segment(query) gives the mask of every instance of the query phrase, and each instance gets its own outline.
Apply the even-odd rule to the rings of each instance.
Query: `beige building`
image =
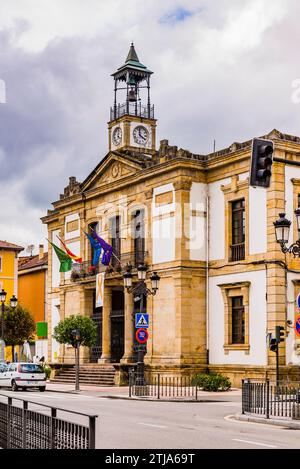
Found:
[[[287,321],[293,321],[296,313],[295,299],[300,290],[299,261],[281,253],[280,246],[276,243],[273,223],[283,211],[293,220],[292,230],[294,241],[298,238],[293,212],[297,207],[300,190],[300,139],[274,130],[265,137],[273,141],[275,146],[271,185],[268,189],[249,187],[249,174],[252,142],[234,143],[228,148],[208,155],[195,154],[168,144],[168,140],[161,140],[158,150],[156,144],[156,120],[150,98],[150,70],[140,63],[132,44],[125,63],[113,74],[115,97],[108,125],[109,152],[81,184],[72,176],[61,197],[41,220],[48,225],[48,238],[56,244],[58,234],[73,252],[85,259],[82,265],[74,265],[71,273],[59,274],[59,263],[50,245],[49,250],[48,289],[49,363],[74,363],[73,349],[56,343],[51,334],[58,321],[74,313],[92,317],[98,326],[98,340],[96,346],[82,351],[82,362],[111,363],[127,365],[136,362],[134,316],[139,310],[139,302],[135,303],[132,294],[124,292],[123,277],[125,266],[130,262],[136,282],[136,268],[142,261],[148,266],[147,283],[154,270],[161,278],[160,287],[156,295],[145,298],[144,306],[150,318],[149,337],[145,359],[149,371],[191,374],[209,369],[220,371],[231,377],[236,385],[245,376],[265,377],[266,373],[274,374],[275,354],[269,351],[267,341],[268,333],[274,332],[276,324],[286,327],[286,340],[280,347],[281,371],[287,374],[297,373],[300,362],[299,341]],[[90,226],[103,238],[111,243],[118,260],[114,257],[108,269],[99,264],[95,272],[90,270],[92,252],[83,230],[88,231]],[[105,271],[103,307],[95,308],[96,274]],[[119,104],[118,98],[124,92],[124,104]]]

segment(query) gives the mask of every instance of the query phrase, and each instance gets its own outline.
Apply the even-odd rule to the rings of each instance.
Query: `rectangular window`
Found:
[[[133,214],[134,234],[134,248],[135,264],[136,268],[139,264],[144,264],[145,244],[145,238],[144,215],[144,210],[138,210]]]
[[[94,222],[89,225],[89,234],[92,234],[93,231],[98,231],[98,222]],[[94,256],[94,249],[90,246],[90,242],[89,244],[90,254],[90,259],[92,260]]]
[[[232,217],[232,232],[231,257],[231,261],[237,261],[245,259],[245,199],[240,199],[242,200],[235,201],[231,203]]]
[[[118,261],[115,257],[120,258],[121,253],[121,249],[120,228],[120,216],[116,216],[110,220],[110,226],[111,244],[113,248],[113,252],[116,256],[112,256],[112,264],[115,268],[119,263]]]
[[[245,313],[243,303],[243,296],[239,297],[233,297],[232,300],[232,344],[245,344]]]

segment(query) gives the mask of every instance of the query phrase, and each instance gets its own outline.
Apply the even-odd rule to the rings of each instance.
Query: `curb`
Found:
[[[223,402],[219,400],[205,399],[197,399],[199,400],[191,399],[190,400],[184,399],[164,399],[150,398],[146,396],[144,397],[137,397],[133,396],[131,397],[127,396],[111,395],[107,395],[95,395],[94,398],[103,398],[125,400],[133,401],[154,402],[161,402],[184,403],[206,403]],[[82,393],[90,392],[85,390],[80,391],[70,390],[71,391],[65,390],[67,391],[48,389],[47,392],[59,393],[66,394],[75,394],[79,395]]]
[[[292,421],[285,420],[269,419],[240,414],[234,414],[234,419],[239,421],[255,423],[269,425],[278,426],[293,429],[300,430],[300,423]]]

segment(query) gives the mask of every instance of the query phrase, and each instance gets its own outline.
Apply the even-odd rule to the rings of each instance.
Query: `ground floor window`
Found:
[[[243,299],[242,295],[237,297],[233,297],[231,301],[232,301],[232,309],[231,313],[232,317],[232,344],[245,344],[245,313],[243,303]]]
[[[238,350],[244,351],[248,355],[250,351],[249,322],[249,296],[250,282],[237,282],[239,283],[225,284],[218,285],[221,290],[224,302],[224,349],[226,355],[231,351]]]

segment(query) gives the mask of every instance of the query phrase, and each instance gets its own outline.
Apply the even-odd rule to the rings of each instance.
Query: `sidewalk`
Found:
[[[255,423],[270,425],[283,427],[298,430],[300,430],[300,421],[294,420],[283,419],[279,419],[271,418],[267,419],[264,417],[257,416],[251,415],[245,415],[238,413],[234,415],[234,419],[239,421]]]
[[[156,396],[140,397],[135,397],[129,398],[129,386],[124,386],[120,387],[114,386],[100,386],[80,384],[80,391],[75,391],[75,384],[63,384],[47,382],[46,391],[69,394],[80,394],[95,395],[95,397],[106,397],[118,399],[150,400],[158,400]],[[214,399],[224,397],[241,397],[241,390],[234,388],[232,390],[225,392],[214,392],[198,391],[198,401],[205,400],[209,397]],[[195,401],[195,398],[191,397],[188,399],[184,396],[176,398],[161,397],[161,401],[183,401],[188,402]]]

